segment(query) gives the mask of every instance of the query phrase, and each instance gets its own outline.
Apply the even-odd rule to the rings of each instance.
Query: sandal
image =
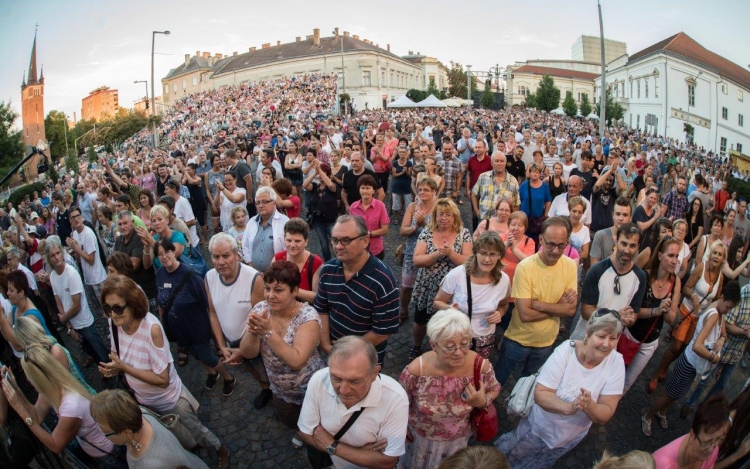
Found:
[[[188,363],[189,357],[189,356],[186,349],[182,348],[181,348],[179,349],[178,350],[178,361],[177,363],[179,367],[183,367]]]
[[[666,415],[664,414],[659,414],[658,412],[654,414],[657,418],[660,426],[664,429],[668,429],[668,420]]]
[[[299,439],[296,436],[292,438],[291,442],[293,449],[298,450],[302,449],[305,445],[305,443]]]
[[[642,431],[644,435],[650,437],[652,434],[651,428],[652,422],[646,420],[645,415],[641,417],[642,425]]]

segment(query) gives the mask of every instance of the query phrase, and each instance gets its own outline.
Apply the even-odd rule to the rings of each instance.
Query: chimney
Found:
[[[408,53],[408,55],[411,55],[409,56],[413,55],[413,51],[411,50],[409,50]]]
[[[255,52],[257,48],[255,47],[250,47],[249,50],[249,52]]]
[[[344,31],[343,33],[345,37],[349,37],[350,35],[350,33],[348,31]]]
[[[234,53],[231,55],[236,56],[238,55],[238,52],[236,51],[234,52],[232,52]]]
[[[279,40],[277,40],[277,46],[280,46],[281,45],[281,41]]]
[[[203,52],[202,54],[203,58],[209,58],[211,56],[210,52]]]
[[[185,54],[185,66],[187,67],[189,63],[190,59],[191,58],[189,54]]]
[[[262,44],[262,49],[266,49],[270,47],[270,43],[266,43]]]
[[[357,35],[353,35],[352,37],[356,40],[360,40],[360,37]]]
[[[339,28],[337,27],[335,28],[334,29],[334,33],[336,38],[338,38],[339,34]]]
[[[294,39],[296,39],[296,42],[300,42],[301,41],[301,37],[299,36],[298,36]]]
[[[316,46],[320,46],[320,30],[319,28],[315,28],[313,31],[313,45]]]
[[[195,55],[196,57],[200,57],[201,55],[200,51],[196,51]]]
[[[390,44],[387,44],[387,51],[390,52],[391,52],[391,48]]]
[[[223,54],[219,53],[216,53],[215,57],[217,60],[223,58]]]

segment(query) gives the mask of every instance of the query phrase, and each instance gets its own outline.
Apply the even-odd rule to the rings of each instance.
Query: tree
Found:
[[[421,90],[414,89],[410,89],[406,94],[407,98],[408,98],[416,103],[417,102],[424,100],[427,96],[426,92]]]
[[[71,141],[72,134],[67,129],[68,124],[66,115],[62,111],[51,110],[45,119],[45,131],[48,142],[50,142],[50,151],[53,161],[66,156],[66,137],[68,150],[73,148],[73,141]]]
[[[691,124],[687,123],[683,123],[683,131],[686,133],[687,137],[688,142],[692,142],[694,137],[694,128]]]
[[[451,96],[463,98],[467,97],[467,75],[462,65],[451,61],[450,64],[451,66],[448,75],[449,88],[448,93]],[[475,91],[477,90],[477,80],[475,76],[472,76],[471,86],[472,92],[472,96],[475,95]]]
[[[426,96],[433,95],[439,98],[440,92],[440,91],[437,87],[435,81],[435,79],[431,77],[429,80],[429,84],[427,89],[426,92]]]
[[[13,130],[12,127],[19,114],[12,109],[10,104],[0,100],[0,175],[4,176],[16,164],[25,156],[25,150],[22,138],[22,132]]]
[[[593,109],[589,100],[587,92],[582,94],[581,103],[579,109],[581,114],[585,117],[589,115],[592,111]]]
[[[491,90],[491,79],[486,80],[484,90],[481,97],[481,103],[483,108],[490,108],[494,107],[495,101],[494,93]]]
[[[560,98],[560,90],[555,86],[554,81],[550,75],[544,75],[539,84],[536,94],[536,107],[537,109],[549,112],[555,109],[559,106]]]
[[[578,111],[578,107],[574,100],[571,92],[566,92],[566,97],[563,102],[562,107],[568,117],[575,117]]]
[[[536,108],[537,102],[536,98],[536,94],[527,94],[526,97],[525,103],[525,107],[530,108]]]
[[[611,124],[612,121],[617,121],[623,118],[625,112],[623,107],[619,103],[615,102],[611,95],[610,91],[611,90],[607,89],[606,94],[606,102],[605,109],[606,113],[605,118],[607,124]],[[597,114],[601,119],[601,101],[596,104],[596,110]]]

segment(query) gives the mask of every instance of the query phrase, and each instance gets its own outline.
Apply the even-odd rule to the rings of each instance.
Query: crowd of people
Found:
[[[599,135],[595,123],[525,109],[367,110],[344,116],[334,115],[336,76],[312,75],[225,87],[188,96],[167,110],[157,131],[165,146],[153,149],[150,130],[140,131],[117,151],[62,177],[43,191],[0,210],[3,247],[0,269],[0,331],[4,340],[0,424],[11,423],[8,467],[26,467],[34,456],[32,439],[52,452],[81,451],[103,468],[208,467],[191,451],[198,447],[214,449],[218,468],[230,467],[230,450],[198,417],[199,403],[179,376],[192,358],[205,372],[205,389],[233,395],[239,374],[250,374],[258,385],[253,407],[272,405],[278,420],[289,429],[293,448],[306,450],[312,467],[452,468],[457,467],[549,468],[581,442],[593,424],[607,424],[625,393],[640,381],[655,400],[639,422],[646,437],[670,425],[665,410],[688,394],[679,415],[693,418],[690,432],[653,453],[605,454],[595,468],[742,467],[750,458],[750,387],[731,397],[724,393],[730,377],[745,370],[750,339],[750,284],[740,288],[739,277],[750,274],[748,200],[728,191],[731,179],[748,179],[728,158],[685,143],[614,125]],[[472,447],[481,415],[491,422],[502,389],[530,376],[529,405],[512,431],[497,436],[491,447]],[[391,337],[404,326],[412,329],[408,357],[399,377],[381,373]],[[669,342],[655,374],[638,381],[662,341]],[[81,370],[94,365],[101,377],[88,383]],[[174,416],[183,432],[163,423]],[[55,426],[48,426],[50,410],[58,417]],[[77,341],[84,354],[67,350]]]

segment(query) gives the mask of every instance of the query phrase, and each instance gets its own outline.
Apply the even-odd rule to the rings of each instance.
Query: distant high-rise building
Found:
[[[82,99],[82,111],[81,116],[82,120],[88,120],[93,119],[97,121],[110,117],[114,117],[119,109],[119,101],[118,90],[112,90],[106,86],[102,86],[90,92],[89,96]]]
[[[47,143],[44,124],[44,82],[43,69],[40,69],[39,75],[37,75],[36,53],[36,30],[31,53],[30,63],[27,76],[22,80],[21,91],[23,133],[22,137],[25,146],[36,146],[40,140],[44,143]],[[37,174],[37,165],[41,156],[35,154],[26,164],[26,171],[29,178],[34,178]]]
[[[601,63],[601,42],[599,36],[590,36],[582,35],[576,40],[572,46],[572,60],[579,61]],[[609,63],[627,53],[627,46],[625,42],[606,39],[604,40],[605,56],[605,63]]]

